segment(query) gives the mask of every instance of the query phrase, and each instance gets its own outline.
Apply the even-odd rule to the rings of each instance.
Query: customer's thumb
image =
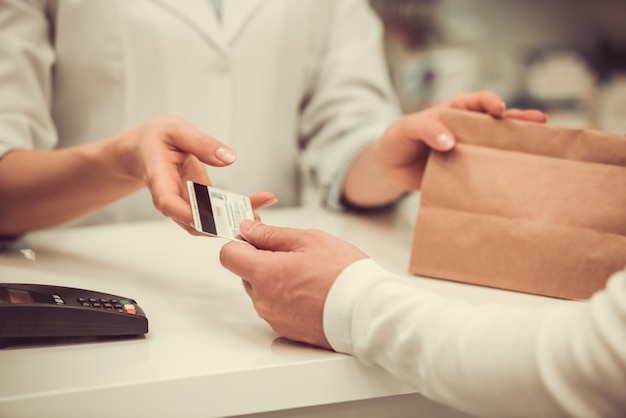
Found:
[[[294,249],[300,235],[296,229],[272,226],[256,221],[246,219],[241,222],[240,227],[240,234],[243,239],[255,247],[259,249],[275,251],[290,251]]]

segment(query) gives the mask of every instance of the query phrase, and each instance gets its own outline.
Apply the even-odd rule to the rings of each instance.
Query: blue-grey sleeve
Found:
[[[303,166],[320,192],[319,198],[327,207],[342,209],[341,194],[343,181],[351,162],[365,146],[380,137],[391,122],[401,114],[397,99],[389,78],[382,39],[382,24],[366,0],[343,0],[339,2],[329,2],[330,20],[326,23],[328,36],[320,47],[315,76],[309,88],[310,96],[302,112],[301,135],[304,141]]]

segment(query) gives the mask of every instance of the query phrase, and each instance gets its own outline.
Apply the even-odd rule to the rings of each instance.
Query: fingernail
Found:
[[[278,199],[274,198],[270,199],[269,199],[262,204],[262,207],[265,207],[273,205],[277,203],[278,201]]]
[[[249,219],[245,219],[243,220],[242,220],[239,227],[240,231],[243,231],[248,232],[252,230],[257,223],[257,222],[254,221]]]
[[[436,139],[440,146],[445,150],[452,148],[454,145],[454,140],[452,136],[450,134],[446,133],[441,133]]]
[[[506,105],[504,101],[501,102],[501,107],[503,113],[506,109]]]
[[[234,162],[236,158],[236,154],[231,150],[224,148],[221,147],[217,149],[216,154],[217,158],[226,163],[230,163]]]

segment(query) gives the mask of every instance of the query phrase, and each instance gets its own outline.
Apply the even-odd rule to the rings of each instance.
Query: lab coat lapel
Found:
[[[232,44],[240,33],[242,29],[249,20],[259,9],[266,0],[222,0],[223,6],[223,23],[228,42]]]
[[[221,22],[217,19],[214,8],[210,0],[185,0],[181,1],[161,0],[151,0],[178,18],[185,24],[191,27],[208,42],[213,45],[224,54],[228,54],[228,41],[225,29]],[[244,3],[248,1],[255,4],[258,0],[244,0]]]

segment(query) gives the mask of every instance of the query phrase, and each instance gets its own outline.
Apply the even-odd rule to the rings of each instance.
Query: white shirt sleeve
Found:
[[[468,413],[480,416],[509,417],[571,416],[576,417],[623,417],[626,410],[626,271],[615,274],[609,281],[605,290],[597,292],[589,302],[540,307],[532,306],[474,305],[421,290],[404,278],[394,276],[369,259],[355,262],[343,272],[332,287],[325,306],[324,327],[329,342],[336,351],[352,354],[367,364],[381,366],[428,398]]]

